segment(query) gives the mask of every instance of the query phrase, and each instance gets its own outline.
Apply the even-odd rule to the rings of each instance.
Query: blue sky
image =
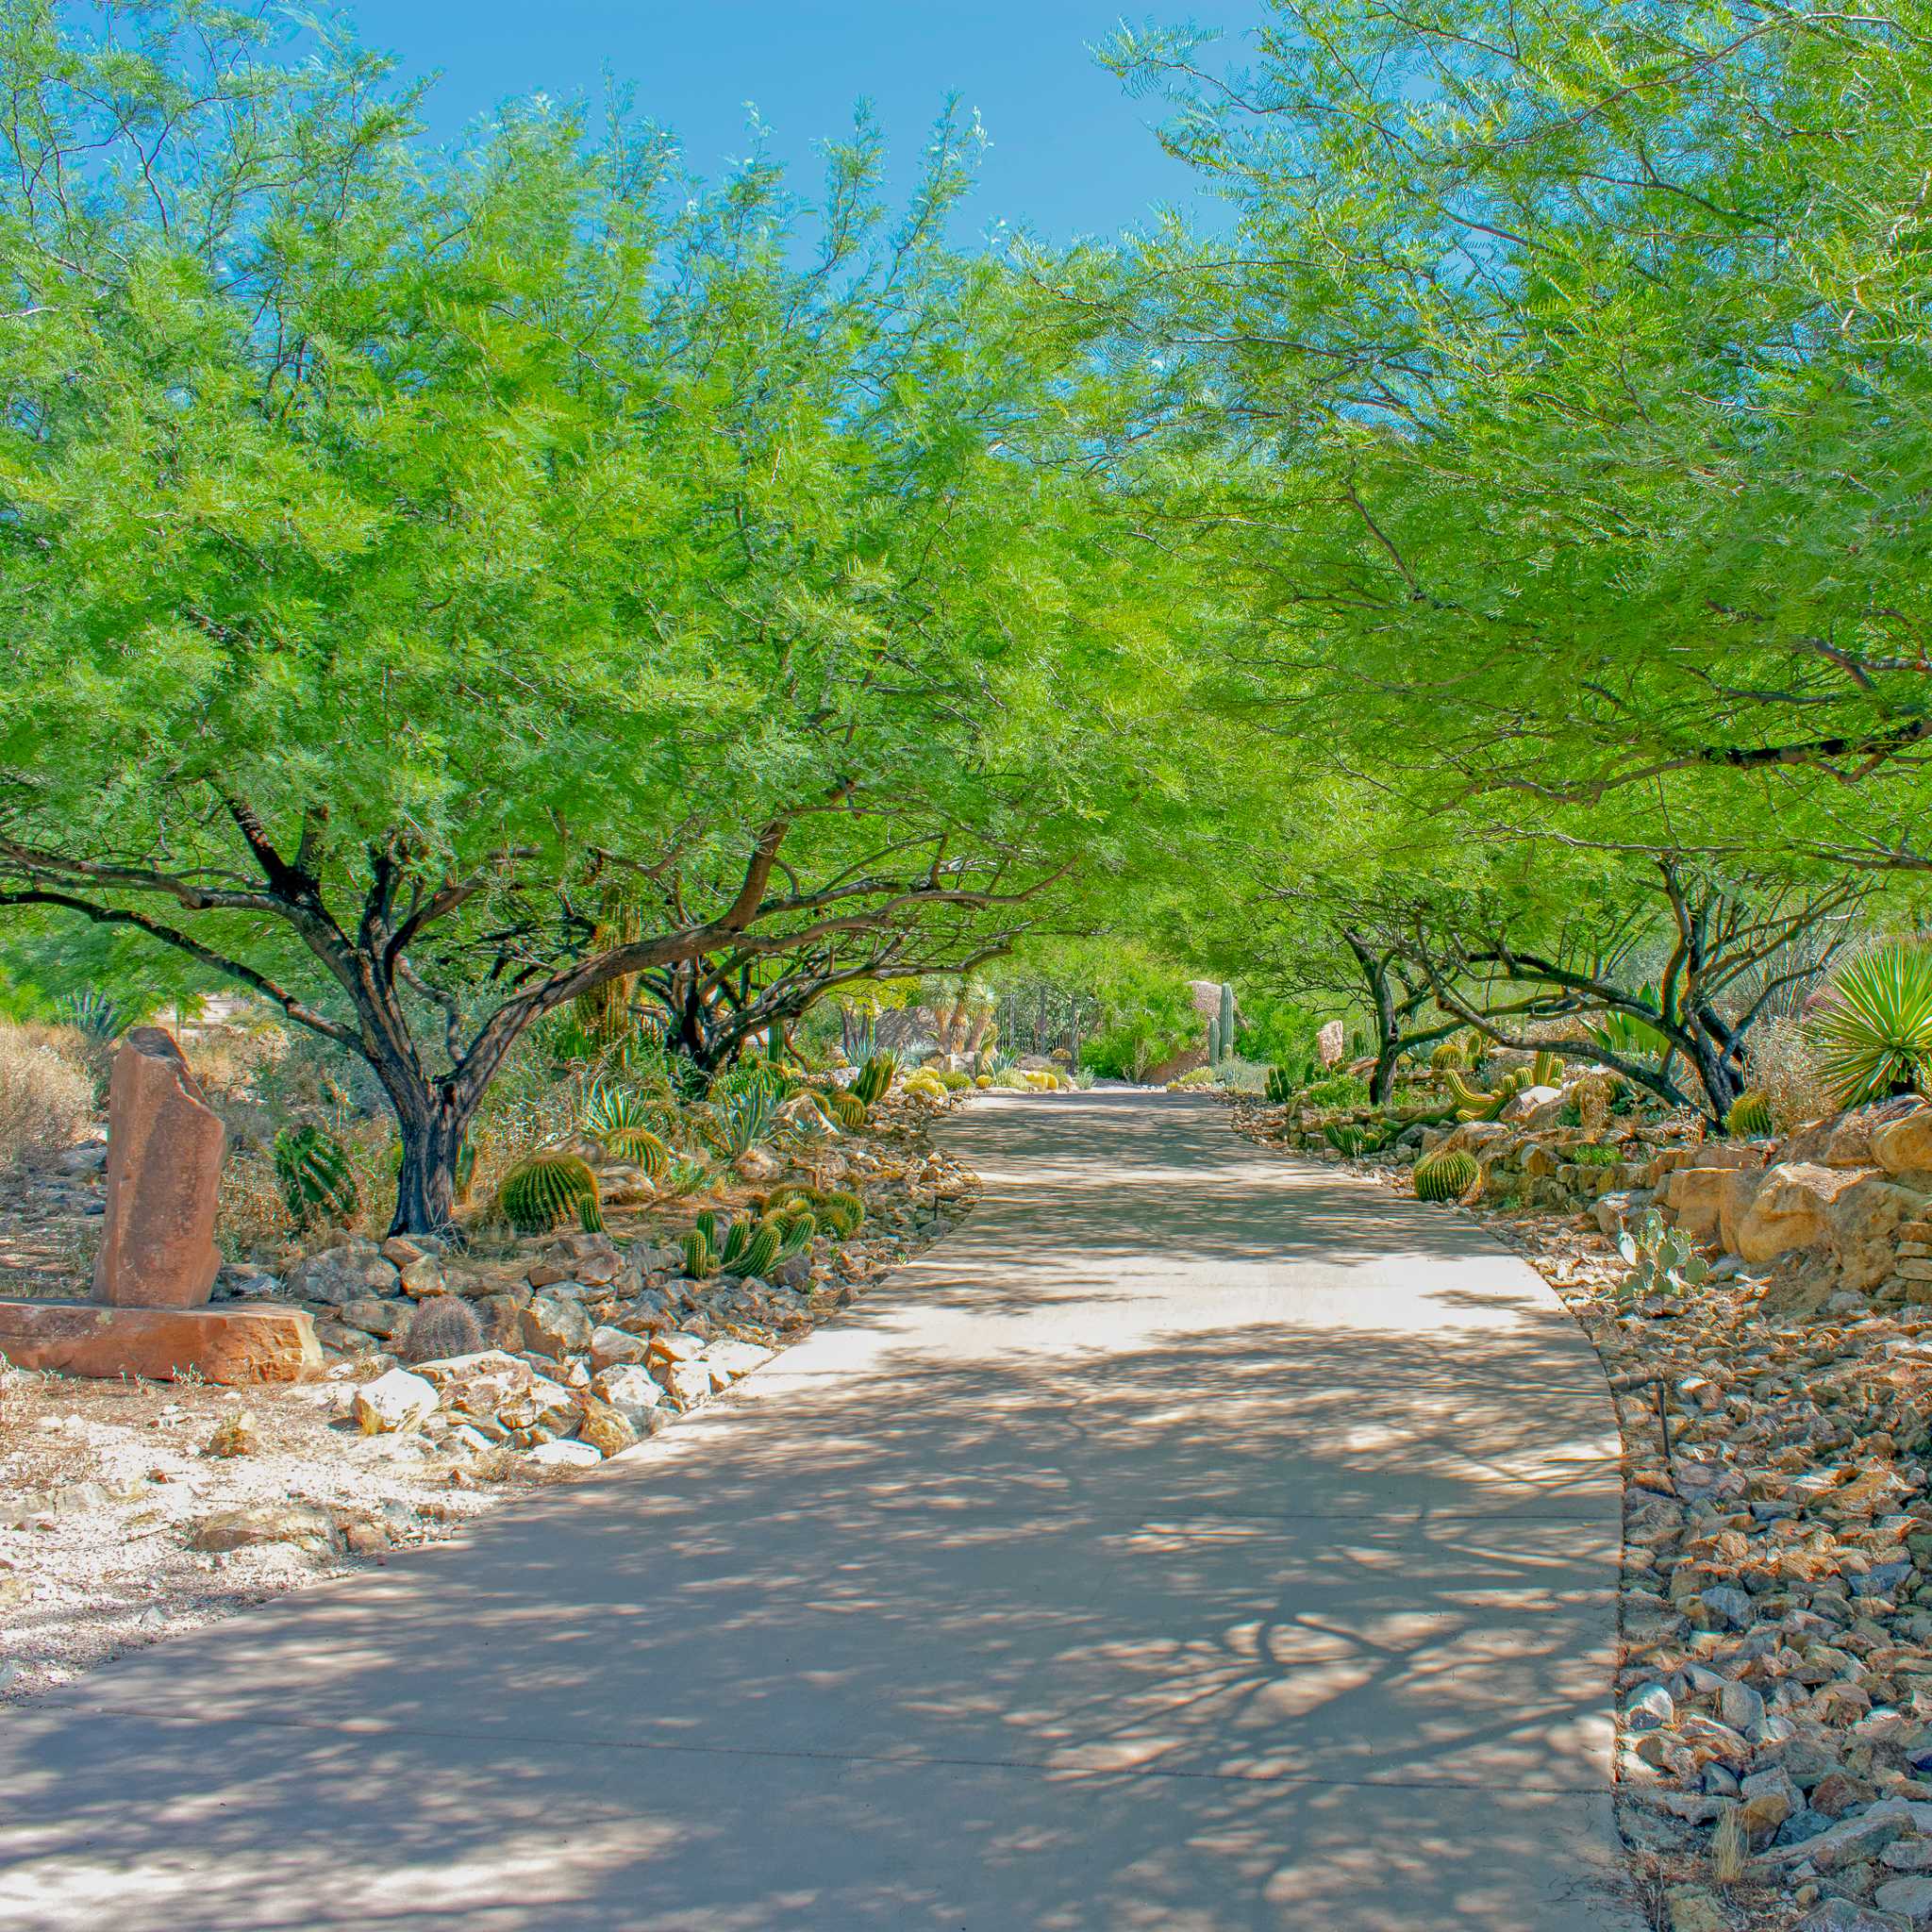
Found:
[[[351,0],[364,42],[398,54],[411,73],[441,72],[428,108],[436,134],[449,138],[513,93],[600,94],[606,68],[635,83],[641,111],[678,131],[693,167],[713,175],[744,150],[745,101],[755,101],[782,158],[813,170],[812,142],[848,129],[854,100],[869,95],[895,153],[894,181],[902,181],[947,91],[979,111],[991,142],[968,220],[974,230],[1000,219],[1062,242],[1076,233],[1111,234],[1162,201],[1200,208],[1189,172],[1165,158],[1149,129],[1158,104],[1127,98],[1087,51],[1122,17],[1101,0]],[[1239,58],[1238,32],[1259,17],[1260,0],[1186,0],[1153,17],[1227,28],[1226,58]]]

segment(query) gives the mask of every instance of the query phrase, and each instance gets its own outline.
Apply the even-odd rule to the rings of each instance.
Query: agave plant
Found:
[[[1668,1045],[1665,1037],[1655,1027],[1634,1015],[1620,1011],[1601,1014],[1583,1022],[1583,1030],[1605,1051],[1626,1060],[1662,1059]],[[1639,989],[1639,999],[1643,1004],[1655,1006],[1659,996],[1655,986],[1647,983]]]
[[[605,1143],[623,1131],[654,1126],[659,1109],[634,1090],[598,1079],[587,1094],[583,1116],[584,1132]]]
[[[770,1133],[777,1107],[771,1087],[750,1086],[725,1095],[713,1109],[718,1142],[732,1158],[740,1158]]]
[[[85,989],[68,995],[58,1002],[58,1010],[60,1020],[79,1032],[92,1044],[97,1046],[111,1043],[123,1029],[124,1020],[120,1006],[108,996],[93,989]]]
[[[1856,961],[1837,974],[1812,1021],[1821,1074],[1837,1105],[1847,1108],[1874,1098],[1932,1089],[1932,948],[1893,942]]]

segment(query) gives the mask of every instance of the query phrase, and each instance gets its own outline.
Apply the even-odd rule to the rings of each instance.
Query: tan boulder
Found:
[[[1901,1227],[1924,1211],[1927,1196],[1879,1173],[1855,1176],[1851,1184],[1837,1193],[1826,1209],[1829,1244],[1836,1264],[1839,1286],[1863,1292],[1880,1284],[1894,1273]]]
[[[1874,1150],[1874,1136],[1884,1127],[1916,1111],[1924,1103],[1908,1096],[1873,1103],[1806,1124],[1795,1131],[1779,1150],[1783,1161],[1814,1164],[1836,1168],[1870,1168],[1883,1164]]]
[[[1719,1220],[1719,1241],[1725,1252],[1739,1253],[1740,1226],[1766,1178],[1766,1171],[1759,1167],[1740,1167],[1729,1170],[1719,1188],[1718,1203]]]
[[[109,1081],[109,1136],[105,1217],[93,1280],[93,1299],[112,1306],[189,1308],[208,1304],[221,1261],[212,1238],[225,1134],[222,1122],[207,1105],[174,1040],[160,1028],[142,1026],[129,1029],[116,1052]]]
[[[1681,1167],[1665,1175],[1657,1198],[1675,1224],[1696,1241],[1716,1240],[1720,1231],[1721,1210],[1725,1189],[1737,1169],[1714,1166]]]
[[[1750,1263],[1763,1263],[1796,1250],[1826,1244],[1831,1231],[1830,1210],[1839,1196],[1863,1177],[1858,1173],[1808,1162],[1783,1162],[1766,1171],[1743,1213],[1737,1219],[1735,1251]]]
[[[1875,1160],[1890,1174],[1932,1174],[1932,1108],[1922,1107],[1897,1120],[1882,1124],[1871,1131],[1870,1141]]]

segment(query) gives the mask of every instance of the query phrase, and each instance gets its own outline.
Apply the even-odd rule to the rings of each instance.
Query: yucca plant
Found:
[[[576,1156],[556,1153],[538,1153],[510,1170],[500,1185],[497,1205],[515,1231],[524,1234],[545,1234],[575,1213],[583,1230],[598,1233],[604,1226],[598,1183],[589,1164]]]
[[[1433,1202],[1454,1201],[1458,1199],[1478,1180],[1480,1170],[1475,1158],[1464,1149],[1445,1149],[1422,1157],[1413,1170],[1414,1187],[1418,1199]]]
[[[1736,1138],[1751,1139],[1770,1137],[1774,1131],[1774,1121],[1769,1098],[1760,1091],[1747,1090],[1735,1098],[1725,1115],[1724,1124],[1726,1132]]]
[[[852,1086],[852,1092],[868,1109],[889,1091],[896,1071],[896,1058],[890,1053],[875,1053],[865,1061]]]
[[[359,1206],[359,1191],[344,1144],[324,1127],[311,1124],[278,1132],[273,1145],[273,1161],[291,1219],[303,1228],[327,1222],[344,1224],[354,1219]]]
[[[1848,1108],[1873,1099],[1932,1089],[1932,948],[1895,941],[1854,962],[1836,974],[1812,1020],[1810,1029],[1819,1048],[1819,1072],[1838,1107]]]

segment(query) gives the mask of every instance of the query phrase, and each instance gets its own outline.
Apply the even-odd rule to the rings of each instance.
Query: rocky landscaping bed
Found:
[[[1624,1433],[1625,1490],[1618,1744],[1619,1816],[1646,1910],[1670,1932],[1802,1926],[1805,1932],[1890,1932],[1932,1924],[1932,1109],[1914,1100],[1878,1104],[1754,1142],[1707,1138],[1692,1118],[1627,1121],[1609,1161],[1589,1166],[1569,1158],[1584,1131],[1564,1122],[1575,1100],[1558,1092],[1504,1121],[1428,1132],[1361,1165],[1398,1189],[1424,1145],[1468,1147],[1478,1166],[1463,1207],[1539,1269],[1574,1313],[1604,1362]],[[1655,1240],[1635,1241],[1651,1208],[1697,1255],[1696,1281],[1656,1272]],[[1296,1133],[1291,1109],[1243,1107],[1240,1127],[1270,1145]]]
[[[930,1122],[955,1101],[895,1094],[834,1147],[815,1146],[793,1166],[767,1152],[704,1195],[673,1200],[606,1186],[607,1229],[520,1240],[504,1232],[453,1254],[435,1241],[325,1234],[278,1275],[258,1267],[225,1268],[218,1297],[287,1301],[312,1313],[329,1363],[320,1383],[234,1391],[192,1383],[94,1382],[0,1368],[0,1697],[27,1697],[116,1655],[336,1571],[380,1560],[391,1546],[441,1539],[505,1497],[610,1459],[717,1396],[941,1236],[971,1208],[977,1180],[931,1143]],[[11,1262],[8,1292],[75,1293],[99,1202],[99,1151],[83,1146],[16,1170],[0,1221],[0,1267]],[[718,1270],[694,1279],[686,1240],[702,1215],[720,1243],[784,1190],[830,1199],[827,1230],[762,1277]]]

